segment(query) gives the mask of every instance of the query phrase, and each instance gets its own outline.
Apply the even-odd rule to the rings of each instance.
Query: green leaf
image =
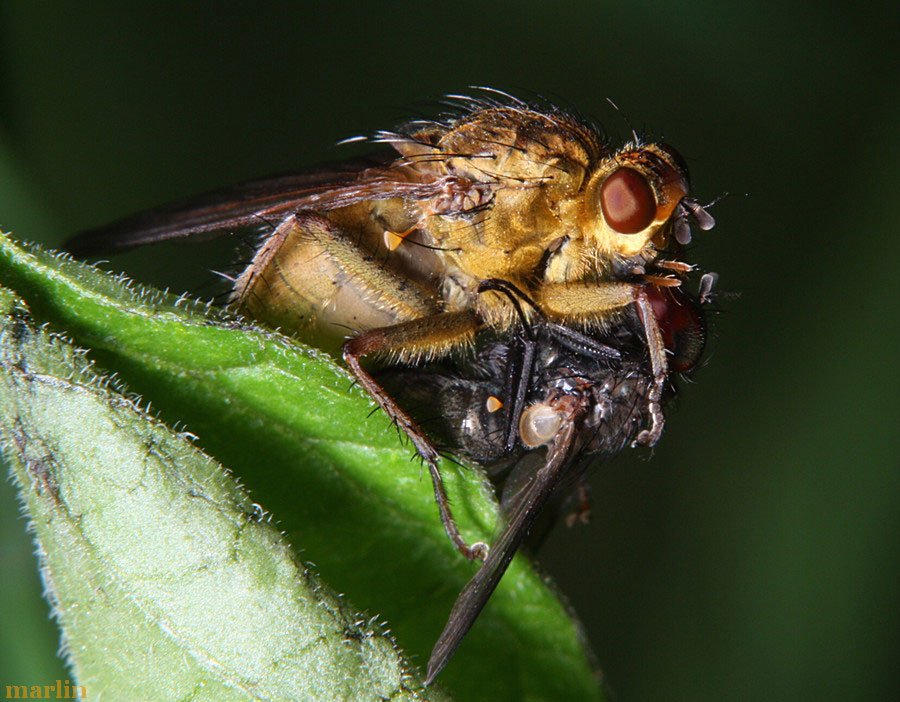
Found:
[[[436,689],[423,691],[389,638],[318,582],[309,570],[297,564],[285,540],[220,465],[140,409],[134,402],[109,389],[70,345],[30,326],[26,313],[7,290],[0,293],[0,432],[40,544],[45,584],[63,631],[77,681],[92,698],[196,700],[355,700],[443,698]]]
[[[198,445],[233,470],[261,504],[277,516],[279,525],[304,558],[314,561],[323,578],[358,607],[386,618],[400,645],[424,663],[457,594],[476,566],[461,559],[443,534],[428,481],[380,412],[368,417],[374,405],[351,383],[348,374],[328,357],[271,332],[257,329],[205,306],[142,289],[88,267],[36,250],[24,250],[3,237],[0,241],[0,283],[14,289],[27,303],[36,319],[61,330],[90,351],[90,357],[117,374],[168,422],[195,433]],[[577,623],[523,557],[519,556],[439,681],[462,699],[602,699]],[[445,462],[442,468],[461,528],[468,540],[489,539],[497,518],[496,505],[481,472]]]

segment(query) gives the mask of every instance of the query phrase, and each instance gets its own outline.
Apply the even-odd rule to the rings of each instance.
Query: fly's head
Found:
[[[681,155],[667,144],[628,144],[611,156],[599,161],[583,189],[578,206],[583,251],[595,261],[595,269],[606,270],[612,261],[626,259],[644,263],[654,259],[658,251],[667,247],[673,238],[680,246],[690,242],[689,216],[703,230],[710,229],[715,222],[697,202],[689,198],[690,182],[687,166]]]

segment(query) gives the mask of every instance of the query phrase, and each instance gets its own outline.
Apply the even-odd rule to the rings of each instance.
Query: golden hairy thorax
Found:
[[[595,129],[561,112],[543,112],[519,106],[480,108],[446,123],[429,122],[403,132],[379,133],[377,141],[391,144],[398,155],[387,167],[358,174],[359,189],[371,191],[372,197],[339,207],[309,205],[311,217],[302,217],[276,240],[266,241],[235,287],[238,303],[255,317],[301,333],[321,345],[344,338],[349,333],[412,320],[436,313],[475,309],[488,326],[503,327],[514,321],[513,310],[501,294],[477,294],[477,284],[486,279],[504,279],[539,301],[553,284],[600,283],[609,279],[610,268],[628,259],[643,265],[666,243],[666,229],[678,204],[687,193],[687,176],[666,146],[631,144],[611,153]],[[604,185],[616,171],[634,175],[621,186],[618,207],[628,209],[628,196],[649,198],[634,221],[611,222],[604,212]],[[603,319],[609,306],[621,307],[619,295],[593,312],[572,310],[571,319]],[[382,197],[392,186],[429,189],[428,196]],[[565,320],[568,315],[549,299],[545,311],[549,316]],[[454,344],[441,340],[433,351]]]

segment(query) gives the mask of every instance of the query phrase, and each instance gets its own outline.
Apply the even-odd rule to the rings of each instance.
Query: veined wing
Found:
[[[391,154],[386,152],[385,156],[336,164],[317,171],[283,175],[253,181],[215,191],[186,200],[155,208],[76,235],[66,243],[65,249],[79,257],[124,251],[145,244],[190,237],[211,236],[235,230],[262,226],[281,217],[304,210],[326,211],[368,200],[382,200],[397,197],[415,200],[427,199],[441,193],[445,185],[441,177],[428,182],[412,181],[404,170],[390,166]]]

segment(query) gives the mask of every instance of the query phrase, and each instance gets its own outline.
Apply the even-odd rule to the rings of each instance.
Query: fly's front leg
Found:
[[[487,551],[486,545],[480,542],[469,546],[461,536],[451,512],[449,501],[437,463],[439,454],[417,424],[384,390],[362,366],[359,360],[364,356],[375,354],[389,354],[402,360],[411,360],[443,353],[453,348],[470,342],[481,323],[475,312],[467,311],[454,313],[442,313],[412,321],[366,331],[346,342],[343,348],[343,358],[362,386],[400,429],[409,437],[419,455],[427,462],[442,523],[448,536],[462,554],[469,559],[483,559]]]
[[[539,305],[549,315],[576,322],[601,322],[613,313],[635,303],[644,330],[650,361],[652,379],[647,398],[647,409],[649,416],[649,426],[638,434],[635,443],[652,446],[660,439],[664,425],[664,417],[661,407],[661,400],[668,373],[665,344],[644,285],[621,282],[604,282],[600,283],[562,283],[546,284],[539,289],[537,297]]]
[[[650,427],[641,431],[634,442],[652,447],[661,437],[665,419],[661,407],[661,400],[664,387],[668,374],[668,366],[665,346],[659,326],[645,288],[635,285],[633,293],[634,298],[647,340],[653,378],[648,395],[648,410],[650,417]]]

